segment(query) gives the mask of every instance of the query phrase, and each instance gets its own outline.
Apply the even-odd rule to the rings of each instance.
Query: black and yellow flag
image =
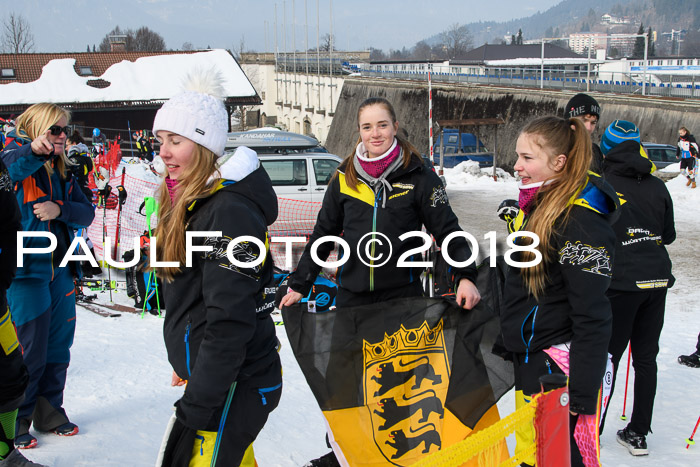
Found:
[[[463,439],[470,433],[499,420],[495,403],[513,384],[512,365],[490,352],[500,332],[498,314],[486,299],[471,311],[463,310],[448,300],[423,298],[400,299],[368,306],[339,309],[323,313],[308,313],[292,306],[283,310],[284,321],[292,349],[326,419],[336,454],[343,465],[358,466],[410,465],[425,456]],[[509,458],[503,443],[503,459]]]

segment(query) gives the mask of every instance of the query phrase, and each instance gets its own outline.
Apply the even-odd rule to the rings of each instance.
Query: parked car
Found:
[[[676,146],[668,144],[664,144],[648,142],[643,142],[642,144],[650,160],[656,165],[657,169],[661,169],[669,165],[679,162],[679,159],[676,158]]]
[[[327,185],[338,166],[342,161],[341,157],[328,153],[315,138],[294,133],[265,129],[243,132],[229,133],[226,146],[226,151],[232,151],[239,146],[246,146],[256,151],[263,167],[269,175],[278,198],[322,202]]]
[[[481,167],[488,167],[493,166],[493,153],[488,151],[479,139],[477,148],[477,137],[471,133],[461,133],[461,144],[458,144],[459,136],[459,131],[456,129],[444,129],[435,139],[433,150],[435,162],[439,165],[440,157],[441,139],[441,135],[445,135],[443,167],[447,168],[451,168],[462,162],[470,160],[478,162]],[[463,153],[456,156],[455,153]]]

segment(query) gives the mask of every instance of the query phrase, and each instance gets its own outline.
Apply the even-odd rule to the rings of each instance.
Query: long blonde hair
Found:
[[[32,140],[32,141],[44,133],[52,126],[56,124],[64,117],[68,123],[70,120],[70,112],[52,103],[39,103],[31,106],[16,119],[16,132],[18,136]],[[66,178],[66,167],[73,164],[68,160],[65,150],[52,161],[47,161],[44,166],[49,174],[53,173],[54,168],[57,170],[62,178]]]
[[[212,151],[196,143],[191,165],[178,180],[176,187],[176,199],[174,204],[171,199],[165,181],[160,185],[157,195],[160,203],[159,212],[159,220],[155,232],[157,239],[157,258],[161,261],[178,261],[183,268],[186,260],[185,242],[186,220],[188,208],[197,200],[209,196],[221,177],[216,164],[218,158]],[[167,282],[171,282],[176,273],[180,273],[180,268],[167,267],[158,269],[159,273]]]
[[[545,265],[553,260],[555,253],[553,248],[554,237],[568,222],[572,205],[572,201],[585,184],[592,157],[592,145],[589,134],[581,121],[576,118],[565,119],[554,116],[545,116],[537,119],[527,124],[520,133],[532,136],[531,142],[542,150],[547,156],[551,165],[557,156],[562,154],[566,156],[565,163],[554,182],[541,188],[537,194],[535,202],[536,208],[527,223],[525,229],[536,234],[540,241],[539,251],[543,254],[543,260],[535,266],[521,270],[530,293],[536,298],[543,292],[547,279]],[[534,254],[526,253],[525,260],[534,259]]]
[[[397,122],[396,113],[393,106],[387,99],[379,97],[370,97],[361,103],[358,108],[357,115],[358,131],[359,129],[359,117],[361,113],[366,107],[374,105],[379,105],[389,112],[393,125]],[[355,190],[358,182],[358,177],[357,172],[354,166],[353,159],[355,156],[355,149],[362,140],[360,135],[352,150],[345,159],[346,164],[345,173],[345,179],[348,187]],[[404,136],[400,130],[395,135],[398,144],[402,150],[403,168],[408,167],[412,157],[419,157],[419,151]],[[338,172],[336,171],[335,177]]]

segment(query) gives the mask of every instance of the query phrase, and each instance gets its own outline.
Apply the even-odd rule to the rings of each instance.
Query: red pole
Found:
[[[630,344],[628,351],[627,371],[626,372],[625,386],[623,404],[623,409],[621,417],[620,416],[621,420],[627,420],[627,418],[625,414],[626,409],[626,405],[628,385],[630,365],[631,355],[631,346]]]
[[[691,444],[695,444],[693,438],[699,425],[700,425],[700,417],[699,417],[697,422],[696,423],[693,431],[690,437],[691,438],[686,439],[687,444],[686,449],[688,449]]]
[[[119,242],[120,228],[120,217],[122,208],[122,204],[118,202],[118,206],[117,221],[115,236],[114,243],[114,250],[113,259],[117,260],[117,255]],[[122,167],[121,181],[120,184],[123,188],[125,177],[125,167]]]

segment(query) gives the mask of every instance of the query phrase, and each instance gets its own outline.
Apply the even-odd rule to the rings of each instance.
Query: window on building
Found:
[[[80,66],[79,68],[79,72],[81,76],[92,76],[93,74],[92,68],[89,66]]]
[[[15,70],[12,68],[2,68],[0,75],[1,78],[14,78],[15,76]]]

